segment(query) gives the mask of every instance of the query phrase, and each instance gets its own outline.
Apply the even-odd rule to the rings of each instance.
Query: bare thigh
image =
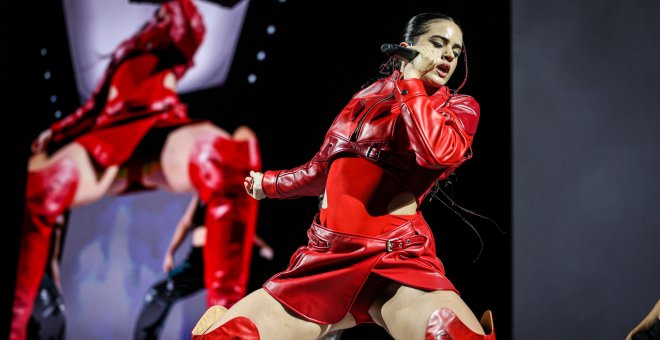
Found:
[[[456,293],[451,291],[439,291],[427,292],[395,283],[388,288],[389,294],[386,299],[376,301],[370,310],[370,314],[373,320],[382,326],[396,339],[424,339],[427,325],[431,315],[436,310],[442,308],[451,309],[464,324],[477,334],[484,334],[483,330],[476,317],[470,309]]]
[[[189,163],[193,149],[197,141],[202,138],[211,138],[215,136],[230,137],[228,133],[222,129],[210,123],[200,123],[181,127],[171,132],[167,138],[161,154],[160,166],[165,182],[160,185],[168,190],[176,192],[193,192],[194,188],[191,182],[188,169]],[[159,181],[157,179],[145,179],[153,182]]]
[[[209,330],[210,331],[220,326],[230,320],[239,316],[246,317],[255,323],[259,331],[260,338],[264,340],[273,339],[295,339],[300,340],[311,339],[315,339],[329,327],[326,325],[321,325],[298,318],[289,312],[276,300],[261,288],[242,299],[226,312]]]
[[[119,170],[119,166],[110,166],[101,173],[97,173],[92,161],[84,147],[74,142],[66,145],[60,149],[49,158],[43,153],[33,155],[30,159],[28,165],[28,171],[33,172],[38,172],[62,161],[73,161],[76,165],[78,172],[78,182],[72,206],[74,207],[91,203],[98,200],[102,197],[107,194],[109,189]]]

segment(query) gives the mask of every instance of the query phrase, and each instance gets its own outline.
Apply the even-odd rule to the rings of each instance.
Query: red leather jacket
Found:
[[[441,87],[434,95],[428,96],[421,81],[417,79],[399,80],[399,71],[389,77],[379,80],[357,93],[339,114],[328,131],[320,150],[310,161],[303,165],[290,170],[267,171],[264,175],[262,185],[265,195],[270,198],[292,198],[302,196],[317,196],[324,193],[328,171],[333,160],[344,155],[356,155],[375,162],[391,174],[414,194],[420,204],[435,182],[451,174],[458,166],[471,157],[471,144],[476,130],[479,117],[479,105],[472,97],[465,95],[450,95],[448,87]]]
[[[161,88],[165,70],[173,72],[177,78],[181,78],[192,65],[193,56],[203,40],[205,29],[202,17],[192,0],[172,0],[161,5],[163,15],[153,17],[132,37],[122,42],[114,51],[109,65],[90,98],[73,113],[51,125],[53,149],[95,128],[113,125],[142,116],[156,115],[169,110],[171,117],[162,117],[158,119],[181,121],[187,119],[186,110],[182,106],[176,93],[164,89],[156,93],[150,88],[158,88],[151,85],[158,84]],[[114,78],[118,69],[137,56],[151,55],[158,57],[158,63],[149,62],[140,64],[137,68],[146,68],[140,72],[133,72],[135,86],[127,89],[118,84],[120,96],[111,102],[107,102],[109,88],[113,83],[122,82]],[[139,96],[143,96],[149,101],[149,105],[134,99]]]

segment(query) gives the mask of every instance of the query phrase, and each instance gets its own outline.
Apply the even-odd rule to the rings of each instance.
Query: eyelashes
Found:
[[[444,45],[444,44],[440,42],[436,41],[431,41],[431,45],[432,44],[434,48],[438,48],[439,49],[445,46]],[[458,58],[460,55],[460,51],[455,51],[455,50],[451,52],[453,52],[453,56],[454,58]]]

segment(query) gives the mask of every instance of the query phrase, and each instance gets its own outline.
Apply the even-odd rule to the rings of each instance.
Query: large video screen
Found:
[[[63,0],[63,4],[73,64],[78,90],[83,100],[89,97],[99,79],[109,63],[111,54],[120,43],[135,33],[153,15],[157,8],[157,4],[142,4],[130,3],[126,0]],[[228,74],[239,37],[249,1],[244,0],[232,7],[223,7],[209,2],[199,1],[195,2],[203,16],[206,29],[206,35],[194,59],[195,65],[178,84],[178,92],[183,93],[223,85]]]
[[[114,197],[107,197],[93,204],[74,209],[70,215],[66,239],[64,245],[61,271],[67,317],[66,333],[68,339],[132,339],[137,320],[150,286],[165,277],[162,268],[163,258],[177,223],[188,206],[190,195],[173,194],[162,191],[155,191]],[[190,331],[206,309],[204,289],[195,295],[175,303],[165,321],[161,339],[190,339]],[[188,237],[182,244],[176,254],[175,259],[178,265],[186,256],[192,245]]]

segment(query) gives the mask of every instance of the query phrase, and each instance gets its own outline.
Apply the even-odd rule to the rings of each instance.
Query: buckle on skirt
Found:
[[[308,238],[308,243],[315,247],[320,248],[330,248],[330,242],[327,241],[322,239],[315,235],[315,234],[310,228],[307,232]]]
[[[387,240],[386,243],[386,252],[391,252],[393,247],[393,243],[392,242],[397,240]]]
[[[426,236],[422,235],[415,235],[407,237],[401,239],[398,238],[386,240],[386,252],[391,252],[396,250],[400,250],[406,248],[410,246],[424,244],[426,240]]]

